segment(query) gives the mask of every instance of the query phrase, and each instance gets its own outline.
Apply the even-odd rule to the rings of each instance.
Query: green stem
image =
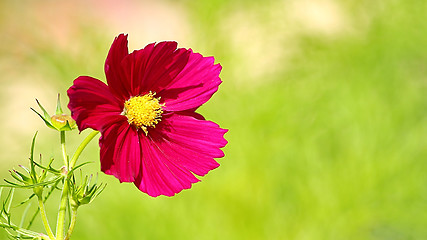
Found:
[[[61,145],[62,152],[64,163],[67,169],[68,172],[69,169],[69,165],[68,158],[66,153],[65,140],[65,131],[60,131],[60,135]]]
[[[46,202],[56,188],[57,184],[58,186],[59,181],[57,181],[51,188],[47,195],[45,197],[43,201],[43,205]],[[34,221],[40,210],[38,207],[36,211],[30,220],[27,227],[25,228],[29,229],[32,225]]]
[[[65,219],[66,215],[66,210],[68,201],[69,185],[69,179],[65,177],[61,196],[60,205],[58,213],[56,231],[56,240],[64,240]]]
[[[43,200],[41,196],[38,196],[38,200],[40,212],[42,219],[43,224],[46,231],[48,235],[51,239],[55,239],[55,237],[50,227],[47,217],[43,202]]]
[[[69,189],[68,182],[68,176],[64,179],[64,183],[61,195],[60,205],[59,208],[57,220],[56,233],[57,240],[62,240],[64,239],[65,219],[66,212],[66,208],[68,201],[68,193]],[[70,171],[68,159],[66,152],[65,143],[65,131],[60,131],[60,134],[61,146],[63,158],[67,173],[68,173],[69,169]]]
[[[69,240],[74,229],[76,221],[77,213],[77,209],[75,208],[73,208],[72,213],[72,215],[69,229],[68,230],[67,235],[65,239],[65,240]]]
[[[70,170],[74,167],[77,161],[77,160],[82,152],[90,141],[100,132],[97,131],[93,131],[87,136],[79,146],[73,156],[70,161]]]
[[[67,170],[67,176],[64,180],[63,190],[62,191],[59,210],[58,214],[56,232],[56,240],[64,240],[65,221],[66,213],[66,209],[68,204],[69,198],[69,188],[70,180],[73,173],[69,171],[74,167],[78,159],[82,152],[88,144],[99,132],[98,131],[94,131],[88,135],[82,142],[77,149],[70,161]],[[68,231],[67,235],[68,239],[74,228],[76,214],[73,209],[72,218],[70,223],[71,225]],[[62,133],[61,135],[61,145],[62,143]],[[65,139],[65,133],[64,136]]]
[[[49,240],[52,238],[49,238],[43,234],[42,234],[25,229],[19,227],[13,224],[8,224],[1,222],[0,223],[0,227],[2,227],[6,229],[9,228],[16,232],[29,237],[42,237],[42,239],[49,239]],[[53,240],[54,240],[54,238],[52,239]]]

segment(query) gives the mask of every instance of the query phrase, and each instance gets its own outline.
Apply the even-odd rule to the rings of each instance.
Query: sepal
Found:
[[[93,175],[89,175],[91,176],[85,176],[84,180],[78,185],[74,177],[70,180],[71,192],[71,200],[70,198],[71,206],[72,208],[77,209],[79,206],[91,203],[105,188],[107,184],[103,183],[97,185],[97,178],[92,186],[91,182]]]
[[[48,127],[58,131],[70,131],[76,128],[77,126],[75,121],[70,115],[64,114],[61,106],[60,99],[60,95],[58,94],[57,104],[55,113],[54,115],[50,115],[40,103],[36,98],[36,101],[43,114],[39,113],[35,109],[31,108],[31,110],[35,112],[45,123]]]

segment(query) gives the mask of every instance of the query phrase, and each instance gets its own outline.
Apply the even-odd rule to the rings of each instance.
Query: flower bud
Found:
[[[52,115],[47,112],[37,99],[36,100],[36,101],[42,112],[42,113],[37,112],[35,109],[31,108],[45,123],[48,127],[58,131],[68,131],[72,130],[76,127],[76,123],[74,119],[69,115],[63,113],[60,101],[59,95],[58,94],[57,107],[55,113],[55,115]]]
[[[75,121],[70,115],[64,114],[56,114],[51,117],[51,124],[57,129],[61,129],[65,127],[66,127],[68,121],[68,125],[71,127],[69,128],[73,128],[76,126],[76,122]]]
[[[60,173],[63,177],[67,177],[68,173],[67,167],[65,166],[63,166],[62,168],[61,166]]]
[[[70,183],[71,191],[71,197],[70,202],[73,209],[77,209],[79,206],[91,203],[105,188],[107,184],[102,184],[102,183],[98,185],[95,180],[95,184],[91,184],[92,176],[93,175],[89,176],[86,176],[83,181],[79,184],[76,183],[74,178]]]

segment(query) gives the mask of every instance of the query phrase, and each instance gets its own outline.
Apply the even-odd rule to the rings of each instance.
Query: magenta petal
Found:
[[[227,131],[193,111],[208,100],[217,90],[221,82],[219,75],[222,67],[214,62],[214,57],[206,57],[183,48],[177,49],[177,42],[163,42],[147,45],[144,49],[128,54],[127,35],[120,34],[113,42],[105,63],[105,70],[108,86],[99,80],[85,76],[77,78],[72,86],[67,92],[70,99],[69,107],[80,131],[90,128],[100,131],[102,135],[99,141],[100,148],[101,170],[107,174],[113,175],[123,182],[132,182],[142,191],[154,197],[161,195],[171,196],[185,189],[191,188],[192,184],[199,181],[195,175],[203,176],[220,165],[214,160],[224,156],[222,149],[227,143],[223,136]],[[123,112],[124,104],[130,97],[142,95],[152,91],[164,106],[161,121],[154,127],[148,127],[148,134],[130,123]]]
[[[79,76],[74,82],[67,92],[70,100],[68,106],[71,111],[72,117],[75,119],[80,131],[82,131],[87,128],[92,128],[96,130],[102,130],[103,126],[107,124],[110,118],[121,114],[124,105],[110,92],[108,87],[102,82],[94,78],[85,76]]]
[[[152,196],[162,195],[171,196],[179,192],[183,189],[191,188],[191,184],[198,181],[190,172],[203,176],[211,170],[216,168],[220,165],[213,158],[225,156],[219,148],[224,147],[227,141],[222,137],[227,130],[219,128],[218,125],[210,121],[200,120],[188,115],[174,114],[163,119],[161,124],[149,133],[148,138],[140,137],[141,141],[141,148],[143,152],[143,173],[136,179],[135,184],[140,190],[147,193]]]
[[[163,119],[164,123],[155,128],[150,129],[148,136],[129,125],[125,120],[121,120],[107,128],[103,133],[100,140],[101,152],[101,168],[105,173],[116,176],[121,182],[133,182],[142,191],[154,197],[161,195],[171,196],[185,189],[191,188],[192,184],[199,181],[192,173],[202,176],[220,165],[212,158],[224,156],[220,148],[228,142],[222,137],[227,130],[222,129],[212,122],[195,118],[187,113],[182,113],[187,115],[174,114]]]
[[[155,130],[155,132],[160,133],[165,139],[182,147],[205,155],[214,158],[219,158],[224,156],[223,152],[219,149],[227,145],[227,140],[225,140],[224,135],[228,130],[220,128],[216,123],[210,121],[198,119],[199,114],[183,112],[178,112],[164,117],[161,122]]]
[[[111,92],[118,98],[122,100],[127,100],[130,96],[130,84],[129,79],[125,78],[125,75],[121,67],[121,63],[124,58],[128,55],[128,46],[127,35],[121,34],[114,40],[107,56],[104,69],[106,74],[107,82]]]
[[[191,53],[185,68],[179,73],[171,83],[158,92],[158,95],[164,99],[165,106],[165,110],[170,111],[182,111],[197,108],[210,99],[213,94],[218,90],[218,87],[221,83],[219,76],[222,67],[218,64],[214,65],[214,57],[204,57],[197,53],[193,53],[191,49],[187,50]]]
[[[165,154],[156,141],[149,136],[147,137],[140,132],[141,147],[143,154],[142,171],[136,179],[134,184],[142,191],[145,192],[151,196],[155,197],[160,195],[171,196],[185,189],[191,188],[191,184],[199,181],[191,172],[175,162],[170,156]]]
[[[100,152],[101,158],[101,170],[107,174],[113,175],[118,178],[122,182],[134,182],[136,176],[139,175],[142,156],[138,134],[135,128],[128,124],[126,120],[120,120],[110,126],[103,132],[99,143],[101,148]]]
[[[155,92],[159,92],[166,86],[175,79],[176,76],[180,73],[187,63],[190,52],[184,49],[177,49],[177,42],[161,42],[157,44],[149,44],[143,49],[135,51],[128,55],[122,62],[122,68],[123,68],[127,79],[130,79],[131,87],[131,95],[135,96],[146,93],[150,91]]]

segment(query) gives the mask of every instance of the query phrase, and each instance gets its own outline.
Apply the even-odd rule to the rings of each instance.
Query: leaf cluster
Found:
[[[41,210],[40,204],[44,205],[56,189],[62,193],[63,189],[68,189],[68,196],[70,196],[68,203],[68,219],[71,219],[71,212],[76,212],[79,206],[91,203],[105,188],[106,184],[97,184],[96,179],[92,185],[92,175],[84,177],[80,170],[80,181],[77,181],[74,172],[90,162],[82,163],[68,171],[65,166],[59,169],[53,167],[54,158],[50,159],[47,164],[43,164],[41,154],[38,161],[35,160],[34,153],[37,131],[32,140],[28,167],[19,165],[19,169],[13,169],[9,171],[12,179],[4,179],[5,184],[0,184],[0,200],[2,199],[1,195],[4,189],[10,189],[1,202],[0,219],[0,226],[6,230],[10,239],[44,239],[55,240],[44,234],[31,231],[30,229]],[[12,206],[14,193],[16,189],[32,190],[30,196],[15,206]],[[19,225],[12,222],[12,218],[11,209],[22,206],[26,206]],[[39,206],[31,217],[27,215],[31,207],[31,200],[35,197],[39,202]],[[64,188],[66,181],[70,187]],[[24,222],[28,222],[27,226],[24,227]]]

